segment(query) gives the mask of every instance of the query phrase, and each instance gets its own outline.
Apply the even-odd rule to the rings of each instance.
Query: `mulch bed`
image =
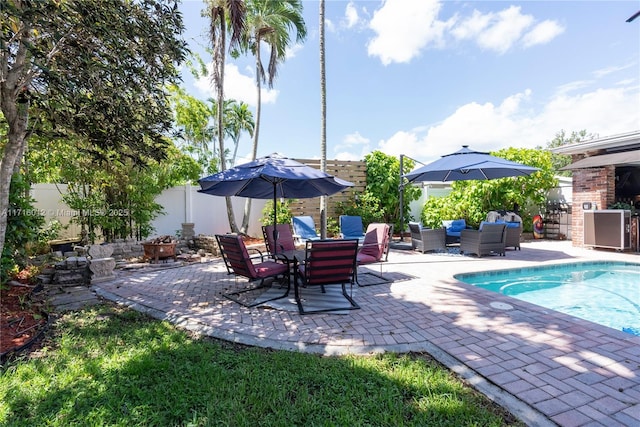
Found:
[[[10,282],[0,288],[0,358],[2,359],[14,352],[20,351],[34,342],[46,328],[48,321],[48,316],[45,311],[46,299],[42,287],[38,288],[33,286]]]

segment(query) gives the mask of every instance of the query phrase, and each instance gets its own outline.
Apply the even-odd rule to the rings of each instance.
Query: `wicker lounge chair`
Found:
[[[433,229],[423,228],[421,224],[417,222],[410,222],[409,227],[411,234],[412,248],[421,252],[445,250],[446,248],[446,237],[444,228]]]
[[[454,220],[443,220],[441,225],[445,228],[446,238],[446,243],[447,245],[459,243],[461,236],[461,231],[467,228],[466,219],[456,219]]]
[[[480,230],[474,230],[468,229],[462,230],[460,238],[460,253],[467,254],[475,254],[479,257],[493,253],[505,256],[505,244],[506,228],[505,224],[493,223],[482,223]]]
[[[507,248],[512,247],[516,250],[521,250],[520,242],[522,233],[522,222],[506,222],[506,226],[505,247]]]

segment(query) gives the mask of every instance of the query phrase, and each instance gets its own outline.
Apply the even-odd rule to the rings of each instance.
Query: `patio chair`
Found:
[[[461,234],[461,230],[467,229],[466,220],[464,219],[458,219],[454,220],[443,220],[441,225],[445,228],[446,238],[446,244],[448,245],[455,244],[460,242]]]
[[[359,250],[356,258],[358,266],[379,263],[380,267],[380,274],[370,272],[360,273],[356,272],[356,283],[360,286],[368,286],[387,283],[393,282],[382,275],[382,262],[387,261],[390,238],[392,233],[390,232],[391,228],[390,224],[378,223],[371,223],[368,227],[362,245]],[[374,283],[368,283],[364,284],[359,282],[358,277],[365,274],[370,275],[383,279]]]
[[[352,292],[356,269],[356,256],[358,249],[358,243],[356,239],[346,240],[337,240],[332,239],[309,241],[306,244],[305,259],[303,264],[297,266],[294,279],[294,286],[295,298],[300,314],[304,314],[345,310],[360,309],[359,305],[352,299]],[[341,285],[342,294],[349,304],[309,310],[304,307],[301,287],[307,289],[313,286],[320,286],[321,292],[325,294],[327,285]],[[351,292],[347,294],[346,284],[350,284]]]
[[[505,248],[512,247],[516,250],[521,250],[520,242],[522,233],[522,222],[506,222]]]
[[[508,211],[491,211],[487,213],[486,222],[495,223],[502,223],[506,224],[505,248],[513,247],[516,250],[521,250],[520,243],[522,232],[522,219],[518,214]]]
[[[321,238],[317,233],[313,217],[309,216],[292,216],[293,235],[296,243],[301,244],[305,244],[309,240],[320,240]]]
[[[505,256],[505,244],[506,228],[505,224],[482,222],[479,230],[474,230],[468,229],[462,230],[460,240],[460,253],[467,254],[475,254],[479,257],[493,253]]]
[[[273,258],[279,253],[288,251],[292,251],[296,249],[295,241],[293,235],[290,224],[277,224],[276,226],[272,225],[262,226],[262,231],[265,243],[266,249]],[[274,229],[275,228],[276,233],[274,236]]]
[[[444,228],[431,229],[427,228],[423,228],[421,223],[417,222],[410,222],[409,227],[411,235],[412,248],[423,253],[430,251],[446,250],[446,236]]]
[[[342,215],[339,217],[340,237],[343,239],[358,239],[360,244],[363,242],[365,236],[363,224],[361,216],[356,216]]]
[[[251,257],[240,235],[235,234],[215,235],[226,267],[229,274],[235,274],[236,282],[239,276],[245,277],[251,282],[260,280],[259,286],[257,286],[223,294],[223,296],[246,307],[252,307],[265,302],[270,301],[288,296],[290,288],[290,281],[289,266],[288,262],[278,262],[274,260],[265,260],[261,252],[255,248],[251,250],[258,252],[258,256]],[[267,288],[264,281],[268,278],[276,279],[279,275],[287,280],[287,288],[283,295],[265,300],[257,300],[251,303],[240,300],[238,296],[246,292],[254,291],[261,288]]]

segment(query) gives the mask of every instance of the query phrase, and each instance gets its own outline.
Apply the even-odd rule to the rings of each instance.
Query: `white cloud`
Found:
[[[503,53],[509,50],[512,46],[521,37],[524,32],[533,22],[533,17],[529,15],[521,15],[519,7],[511,6],[510,8],[501,11],[496,14],[492,14],[491,25],[484,31],[478,35],[477,42],[481,47]]]
[[[556,91],[556,95],[560,95],[571,92],[574,92],[578,90],[587,88],[587,87],[592,85],[596,82],[593,80],[580,80],[567,83],[558,87]]]
[[[512,6],[499,12],[483,13],[476,10],[467,18],[462,20],[451,30],[451,34],[458,40],[474,40],[481,48],[501,53],[505,53],[517,45],[521,45],[525,48],[549,42],[564,32],[564,28],[554,21],[547,20],[535,25],[535,18],[530,15],[522,14],[520,7]]]
[[[524,35],[522,42],[525,48],[548,43],[556,37],[564,32],[564,28],[557,23],[557,22],[546,20],[534,27],[531,31]]]
[[[326,31],[333,33],[335,33],[337,30],[335,25],[331,20],[327,19],[325,19],[325,25]]]
[[[446,24],[436,19],[441,7],[440,2],[433,0],[407,1],[403,0],[386,0],[381,7],[375,12],[368,26],[377,34],[370,40],[367,47],[369,56],[379,57],[383,64],[387,65],[393,62],[406,63],[418,55],[422,49],[430,43],[440,45]]]
[[[252,107],[256,107],[256,89],[254,77],[241,73],[237,66],[232,63],[226,63],[225,68],[224,89],[226,98],[244,102]],[[194,85],[202,94],[206,98],[216,98],[216,92],[210,77],[201,77],[195,81]],[[262,87],[262,104],[276,103],[278,91],[274,89],[267,89]],[[212,70],[212,63],[206,65],[210,75]]]
[[[445,154],[457,151],[463,144],[479,151],[492,151],[508,147],[533,148],[537,146],[545,146],[561,129],[569,132],[582,130],[602,136],[613,135],[638,129],[640,121],[640,89],[636,85],[603,89],[572,95],[565,90],[559,92],[547,101],[542,109],[532,112],[532,104],[541,102],[534,99],[530,90],[507,97],[497,107],[491,103],[480,104],[473,102],[460,107],[441,122],[426,129],[406,131],[399,130],[388,139],[378,143],[378,149],[390,155],[404,154],[426,163],[434,160]]]
[[[360,155],[354,154],[350,152],[342,151],[344,152],[339,152],[334,155],[335,159],[343,161],[358,161],[363,159],[364,155]]]
[[[562,33],[565,29],[555,21],[549,20],[536,24],[535,19],[532,15],[523,14],[520,7],[512,6],[497,12],[483,13],[475,9],[466,19],[456,15],[445,21],[438,19],[442,2],[435,0],[410,1],[402,0],[386,0],[380,8],[375,11],[368,27],[376,34],[367,44],[369,56],[378,57],[385,66],[391,63],[408,63],[428,47],[441,48],[445,47],[447,36],[459,41],[472,41],[482,48],[503,54],[510,50],[515,46],[526,48],[549,42]],[[357,14],[356,8],[351,8],[349,3],[346,14],[351,19],[356,19],[349,14]]]
[[[601,77],[627,69],[632,67],[637,66],[637,62],[633,62],[620,66],[612,66],[597,70],[593,73],[595,77]]]
[[[459,20],[451,30],[451,34],[458,40],[471,40],[476,42],[480,47],[497,52],[501,54],[505,53],[517,45],[521,45],[526,48],[541,44],[547,43],[564,32],[564,28],[555,21],[547,20],[535,25],[535,18],[531,15],[521,14],[521,7],[512,6],[496,13],[492,12],[484,14],[476,10],[467,18]]]
[[[361,160],[366,154],[370,152],[370,140],[362,135],[357,131],[353,132],[353,133],[346,135],[341,143],[334,147],[334,156],[340,160]]]
[[[303,44],[299,43],[295,43],[294,45],[286,47],[285,56],[287,60],[293,58],[297,55],[297,53],[303,49]]]
[[[345,11],[345,25],[347,28],[351,28],[355,27],[358,23],[360,19],[359,18],[358,12],[353,2],[352,1],[347,4]]]
[[[370,140],[367,138],[363,136],[357,131],[356,132],[346,135],[344,139],[343,140],[343,144],[350,146],[357,145],[369,144]]]

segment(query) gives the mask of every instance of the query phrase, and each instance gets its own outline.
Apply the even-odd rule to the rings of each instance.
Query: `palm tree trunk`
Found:
[[[320,54],[320,77],[321,99],[321,171],[326,172],[326,85],[325,62],[325,0],[320,0],[319,7],[319,32]],[[320,212],[321,236],[323,239],[327,237],[327,228],[326,207],[327,201],[325,195],[320,198]]]
[[[214,61],[214,77],[216,85],[217,95],[217,114],[218,140],[220,164],[220,170],[223,171],[226,169],[226,160],[224,144],[224,124],[223,120],[224,112],[224,76],[225,60],[226,38],[226,21],[224,11],[219,21],[220,36],[214,49],[214,53],[217,57],[217,61]],[[237,233],[238,229],[235,221],[235,217],[230,196],[226,196],[225,199],[229,225],[232,232]]]
[[[261,83],[260,66],[261,62],[260,49],[260,40],[257,40],[256,59],[256,83],[257,93],[256,112],[251,161],[257,158],[257,150],[258,146],[261,112]],[[247,198],[245,202],[242,225],[241,228],[242,232],[246,232],[248,230],[251,208],[251,199]],[[274,224],[277,224],[276,218],[274,218]]]

